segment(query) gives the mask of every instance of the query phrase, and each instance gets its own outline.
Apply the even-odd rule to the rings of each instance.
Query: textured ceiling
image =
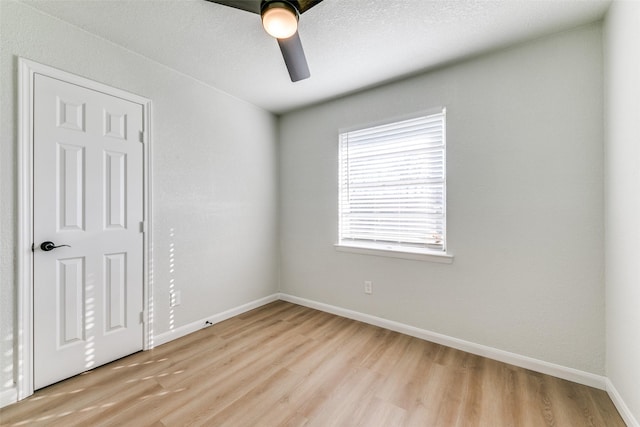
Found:
[[[276,42],[262,30],[258,15],[200,0],[23,0],[27,4],[204,82],[223,91],[273,112],[279,113],[393,80],[466,57],[600,19],[610,4],[608,0],[325,0],[301,16],[299,30],[311,72],[310,79],[291,84]]]

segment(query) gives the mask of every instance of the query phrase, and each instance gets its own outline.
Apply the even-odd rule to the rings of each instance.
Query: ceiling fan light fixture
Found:
[[[287,2],[281,1],[273,1],[265,4],[262,9],[261,14],[263,27],[268,34],[278,39],[286,39],[292,36],[297,32],[298,18],[298,12],[292,5]]]

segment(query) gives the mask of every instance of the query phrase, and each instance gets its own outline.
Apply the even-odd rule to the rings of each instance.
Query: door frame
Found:
[[[33,309],[34,253],[32,249],[33,242],[33,188],[34,182],[33,153],[34,141],[33,137],[34,107],[33,103],[35,74],[39,74],[129,101],[141,105],[143,110],[143,133],[142,137],[143,153],[143,219],[144,223],[143,244],[143,351],[153,347],[153,309],[152,256],[152,236],[151,151],[151,101],[146,98],[64,71],[23,58],[18,58],[19,74],[18,185],[18,223],[16,319],[17,323],[14,327],[14,346],[16,366],[14,373],[18,401],[34,393],[33,356]]]

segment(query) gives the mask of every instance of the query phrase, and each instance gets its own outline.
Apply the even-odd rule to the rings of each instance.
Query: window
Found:
[[[339,241],[337,247],[347,247],[424,254],[446,254],[446,230],[445,109],[435,114],[425,115],[382,125],[340,133],[339,143]]]

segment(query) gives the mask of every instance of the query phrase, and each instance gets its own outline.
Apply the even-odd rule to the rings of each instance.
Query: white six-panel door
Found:
[[[141,314],[143,307],[143,238],[141,222],[143,218],[143,148],[139,138],[143,127],[142,105],[42,75],[36,75],[34,87],[34,202],[34,290],[34,385],[37,389],[140,350],[143,346],[143,329]],[[48,251],[40,247],[45,242],[51,242],[58,247]]]

